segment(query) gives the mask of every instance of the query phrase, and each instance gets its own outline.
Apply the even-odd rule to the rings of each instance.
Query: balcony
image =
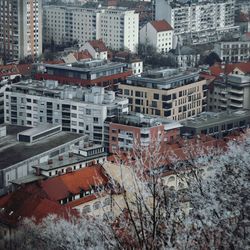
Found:
[[[230,89],[229,91],[230,93],[239,94],[237,95],[242,94],[240,95],[244,94],[244,93],[243,89]]]
[[[244,100],[242,95],[232,95],[231,94],[230,99],[235,100],[239,102],[243,102],[243,100]]]
[[[236,108],[243,108],[243,104],[232,102],[231,101],[229,105],[231,106],[229,107]]]

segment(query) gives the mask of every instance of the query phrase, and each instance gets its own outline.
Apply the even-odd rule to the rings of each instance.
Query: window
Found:
[[[164,116],[167,117],[171,116],[171,110],[166,110],[168,111],[164,111]]]
[[[91,109],[86,109],[86,115],[91,115]]]
[[[154,99],[159,100],[159,94],[155,93],[154,94]]]
[[[124,95],[129,95],[129,90],[128,89],[124,89]]]
[[[94,123],[98,123],[99,121],[98,117],[93,117],[93,121]]]
[[[152,101],[152,107],[157,107],[157,102],[156,101]]]
[[[171,100],[171,95],[162,95],[162,101],[167,101]]]
[[[179,91],[179,97],[182,97],[182,91]]]

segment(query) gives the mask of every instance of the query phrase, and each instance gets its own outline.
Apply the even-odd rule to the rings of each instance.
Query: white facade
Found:
[[[249,61],[250,57],[250,41],[235,41],[231,42],[221,42],[216,44],[215,47],[215,51],[223,62],[240,62]]]
[[[165,53],[172,49],[173,47],[173,30],[167,30],[159,31],[151,24],[157,22],[157,21],[156,21],[151,23],[150,22],[145,25],[140,31],[140,43],[144,44],[148,44],[152,45],[156,48],[159,53]],[[160,22],[162,22],[163,21],[158,21]]]
[[[79,51],[83,51],[87,50],[89,52],[93,59],[102,60],[107,60],[108,58],[108,52],[107,50],[103,51],[99,51],[94,48],[91,44],[90,42],[86,42],[79,50]]]
[[[39,56],[42,52],[42,0],[0,0],[0,55],[8,61],[18,60],[30,56],[34,57]]]
[[[13,84],[9,91],[5,91],[5,107],[5,122],[9,124],[27,126],[31,126],[31,127],[49,123],[54,124],[61,124],[64,131],[69,131],[79,133],[83,133],[89,135],[91,140],[98,142],[102,142],[104,139],[104,120],[108,117],[128,112],[128,100],[115,97],[115,93],[112,91],[105,92],[103,87],[92,87],[92,89],[87,89],[79,87],[63,86],[59,87],[56,82],[50,81],[46,82],[35,82],[33,83],[21,82],[17,84]],[[50,93],[51,97],[47,94],[40,94],[41,87],[44,91],[44,93]],[[33,86],[33,91],[29,91],[30,86]],[[22,92],[26,90],[26,94]]]
[[[134,60],[133,62],[133,59],[131,63],[128,63],[128,67],[132,69],[132,74],[135,75],[140,75],[143,71],[143,61],[141,60]]]
[[[174,29],[175,35],[191,35],[193,43],[203,43],[218,40],[218,35],[224,32],[228,32],[231,30],[236,28],[234,25],[235,0],[215,1],[209,1],[189,4],[188,2],[184,3],[180,3],[176,0],[172,1],[166,0],[156,0],[155,9],[155,19],[160,20],[165,19]]]
[[[60,44],[77,40],[79,44],[84,45],[88,40],[102,39],[107,46],[115,50],[128,49],[132,52],[136,52],[136,47],[138,43],[139,18],[139,14],[132,10],[128,10],[124,8],[105,8],[91,9],[71,7],[53,6],[46,6],[44,9],[44,43],[50,43],[52,39],[56,44]]]

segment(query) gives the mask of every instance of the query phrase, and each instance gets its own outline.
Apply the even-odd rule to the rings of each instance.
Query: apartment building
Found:
[[[199,72],[190,70],[188,71],[181,71],[177,69],[167,69],[163,70],[159,70],[145,73],[140,77],[136,76],[131,76],[127,78],[127,83],[119,85],[121,96],[129,99],[129,110],[134,112],[170,118],[176,120],[182,120],[192,116],[194,116],[206,110],[207,82],[199,78]]]
[[[86,86],[108,86],[112,88],[115,88],[117,84],[125,81],[127,77],[132,74],[131,70],[127,69],[127,65],[125,63],[113,62],[107,62],[104,60],[86,60],[88,61],[76,62],[69,64],[51,65],[53,64],[38,64],[34,66],[35,70],[35,79],[40,80],[55,80],[62,84],[68,84]]]
[[[173,33],[174,33],[173,29],[166,20],[160,20],[158,21],[152,21],[143,26],[141,30],[140,31],[140,43],[145,44],[149,44],[155,47],[159,53],[165,53],[172,49],[173,47]]]
[[[43,82],[35,81],[29,82],[21,82],[16,84],[12,84],[10,89],[5,92],[5,123],[24,126],[37,126],[41,124],[61,124],[63,130],[78,133],[83,133],[89,135],[91,140],[99,143],[103,142],[104,138],[103,132],[104,122],[106,118],[128,112],[128,101],[127,99],[115,97],[115,93],[112,91],[105,91],[105,89],[101,87],[93,87],[90,89],[74,86],[65,85],[59,86],[57,82],[53,81],[45,81]]]
[[[0,56],[6,61],[13,61],[22,59],[28,56],[34,57],[39,56],[42,52],[42,0],[34,0],[30,1],[24,0],[0,0]]]
[[[208,94],[208,110],[216,112],[220,111],[233,110],[246,109],[250,109],[250,76],[238,74],[233,74],[231,75],[223,75],[215,80],[213,83],[213,87],[212,91]]]
[[[139,14],[133,10],[129,10],[126,8],[111,7],[105,8],[101,7],[96,9],[89,9],[81,7],[57,6],[50,6],[44,6],[44,42],[48,44],[53,40],[55,44],[60,44],[74,41],[76,40],[80,45],[84,45],[88,40],[102,39],[107,46],[115,50],[128,49],[132,52],[136,52],[136,47],[138,43],[139,21]]]
[[[131,114],[124,115],[105,120],[108,125],[109,133],[109,139],[108,144],[110,153],[115,153],[119,151],[129,151],[135,149],[139,147],[147,147],[158,143],[171,142],[175,140],[180,134],[180,130],[181,124],[178,122],[164,118],[157,117],[135,113],[129,113]]]
[[[238,27],[234,24],[235,6],[235,0],[221,0],[217,1],[213,0],[209,1],[188,1],[172,0],[174,1],[166,0],[155,0],[155,19],[160,20],[164,19],[173,27],[175,35],[181,36],[186,39],[191,38],[192,43],[196,44],[217,41],[224,32],[229,32],[234,30],[238,30]]]
[[[219,56],[223,62],[228,62],[226,63],[235,62],[240,62],[249,61],[250,57],[250,41],[230,41],[226,42],[222,42],[215,44],[215,48],[214,50]]]
[[[181,133],[184,136],[191,136],[191,137],[203,134],[212,136],[218,138],[222,138],[220,137],[226,136],[233,131],[237,131],[248,128],[250,124],[250,111],[244,110],[239,110],[237,111],[233,111],[217,112],[219,113],[213,112],[205,112],[201,114],[197,117],[182,122]]]

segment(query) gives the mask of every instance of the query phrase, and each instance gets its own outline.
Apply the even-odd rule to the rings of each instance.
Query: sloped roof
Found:
[[[96,52],[101,52],[108,51],[108,50],[105,44],[102,40],[103,39],[98,39],[100,40],[94,40],[88,41],[90,45],[94,48]]]
[[[246,62],[248,63],[240,63],[236,64],[234,69],[238,68],[239,69],[245,73],[250,73],[250,62]]]
[[[1,198],[0,199],[0,221],[5,224],[14,226],[22,219],[27,217],[28,218],[34,217],[38,221],[42,220],[45,217],[50,214],[55,214],[64,218],[68,218],[68,209],[60,205],[56,202],[43,197],[42,193],[37,192],[37,189],[29,187],[25,187],[21,188],[14,192]],[[31,186],[34,187],[34,185]]]
[[[74,56],[76,59],[78,61],[86,59],[91,59],[92,57],[88,51],[86,50],[78,52],[76,52],[74,54]]]
[[[173,30],[173,29],[169,23],[165,20],[156,20],[149,23],[154,27],[157,32],[160,32]]]
[[[19,71],[21,75],[26,76],[30,75],[32,70],[32,64],[18,64],[17,66]]]
[[[247,63],[241,62],[243,63],[228,64],[224,65],[218,64],[216,64],[210,67],[209,69],[211,73],[211,75],[218,76],[221,74],[228,74],[232,73],[234,69],[238,68],[245,73],[250,73],[250,62],[245,62]]]
[[[21,73],[19,71],[17,65],[3,65],[1,66],[0,67],[0,77],[5,76],[16,75]]]
[[[107,184],[108,178],[105,176],[101,165],[93,165],[95,166],[87,167],[83,168],[83,169],[49,179],[41,182],[41,186],[44,191],[47,195],[49,199],[57,201],[65,198],[69,196],[69,194],[79,194],[82,189],[86,191],[90,189],[90,186],[94,186],[103,185]]]

